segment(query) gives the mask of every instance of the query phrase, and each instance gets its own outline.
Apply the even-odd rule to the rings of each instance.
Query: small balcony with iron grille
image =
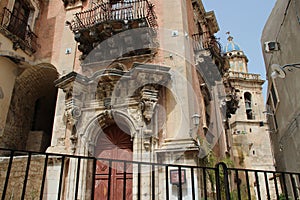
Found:
[[[196,33],[192,35],[193,43],[193,48],[195,52],[198,52],[204,50],[210,50],[211,54],[216,57],[222,56],[221,55],[221,49],[222,49],[221,45],[215,37],[215,36],[210,34],[209,32],[203,32],[199,33]]]
[[[82,52],[81,59],[88,63],[93,62],[95,58],[98,61],[112,60],[117,59],[148,54],[152,54],[157,47],[156,41],[156,26],[157,28],[156,16],[154,10],[154,5],[147,0],[134,0],[130,1],[113,1],[100,3],[89,9],[75,14],[74,18],[71,22],[67,22],[74,34],[75,40],[79,43],[78,50]]]
[[[218,68],[220,73],[223,75],[224,73],[228,71],[229,67],[228,61],[223,57],[222,52],[222,47],[220,43],[216,37],[208,32],[202,32],[193,34],[192,36],[192,40],[193,48],[195,55],[197,55],[202,51],[206,51],[207,49],[210,53],[210,56],[214,61]]]
[[[2,14],[1,19],[0,32],[8,38],[13,42],[13,49],[16,50],[20,48],[28,54],[31,55],[36,52],[37,48],[37,35],[32,31],[30,25],[29,27],[28,22],[21,19],[17,16],[13,14],[10,10],[5,7]]]

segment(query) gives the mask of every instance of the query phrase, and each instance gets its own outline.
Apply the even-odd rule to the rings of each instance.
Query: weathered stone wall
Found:
[[[26,146],[27,150],[32,151],[42,151],[48,147],[45,147],[45,144],[48,144],[49,139],[49,135],[48,135],[43,131],[30,131],[29,136],[28,134],[27,142]]]
[[[6,195],[6,199],[21,199],[22,192],[24,184],[24,178],[25,176],[28,157],[26,156],[22,156],[18,157],[14,157],[9,179]],[[25,200],[32,200],[39,199],[41,185],[42,181],[44,165],[44,156],[33,156],[30,161],[30,166],[27,180]],[[8,157],[3,158],[3,156],[0,160],[0,192],[1,197],[6,177],[9,161]]]

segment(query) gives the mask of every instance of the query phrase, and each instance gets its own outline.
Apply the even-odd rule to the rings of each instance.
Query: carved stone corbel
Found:
[[[147,122],[150,122],[152,117],[154,113],[155,108],[157,103],[157,101],[145,100],[145,99],[141,101],[141,105],[142,113]]]
[[[147,122],[150,122],[155,110],[156,105],[158,100],[158,90],[155,89],[154,86],[145,86],[141,91],[141,102],[140,102],[142,113],[144,117]]]

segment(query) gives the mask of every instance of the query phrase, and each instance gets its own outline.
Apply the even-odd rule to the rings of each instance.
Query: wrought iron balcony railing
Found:
[[[82,52],[80,59],[86,62],[92,62],[86,57],[92,57],[89,53],[93,51],[98,56],[92,56],[93,58],[97,58],[97,62],[114,59],[147,54],[150,55],[156,50],[155,37],[156,39],[156,28],[157,24],[156,20],[156,16],[154,12],[154,5],[147,0],[132,0],[130,1],[123,1],[105,2],[98,4],[92,8],[75,14],[74,19],[70,22],[68,24],[73,32],[75,40],[79,43],[78,50]],[[112,37],[118,34],[120,34],[116,37]]]
[[[28,26],[28,22],[21,19],[14,15],[10,10],[5,7],[3,11],[1,25],[1,32],[7,37],[12,40],[13,44],[13,48],[16,49],[20,48],[26,52],[30,54],[36,52],[37,48],[37,37],[32,31],[29,25]]]
[[[157,27],[156,16],[153,9],[154,5],[147,0],[133,0],[129,2],[122,1],[114,3],[107,2],[99,4],[92,8],[88,10],[81,12],[75,14],[75,18],[71,23],[71,30],[75,32],[82,29],[87,29],[99,24],[106,22],[113,21],[121,21],[128,20],[126,21],[135,20],[141,20],[145,19],[148,24],[148,27]]]
[[[204,32],[202,33],[197,33],[192,35],[193,43],[193,47],[194,51],[200,51],[208,48],[209,46],[209,34],[208,32]]]
[[[192,35],[194,52],[195,51],[201,51],[199,50],[209,49],[213,55],[217,56],[221,56],[221,45],[214,36],[209,34],[209,32],[203,32],[201,33],[197,33]]]

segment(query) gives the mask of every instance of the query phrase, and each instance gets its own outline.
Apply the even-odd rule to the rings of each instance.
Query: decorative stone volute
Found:
[[[72,72],[67,75],[55,81],[56,87],[62,88],[65,93],[66,93],[65,98],[65,116],[66,122],[72,124],[70,125],[75,125],[78,119],[80,118],[81,114],[81,110],[85,96],[86,90],[87,90],[86,85],[86,78],[80,75],[75,72]]]

